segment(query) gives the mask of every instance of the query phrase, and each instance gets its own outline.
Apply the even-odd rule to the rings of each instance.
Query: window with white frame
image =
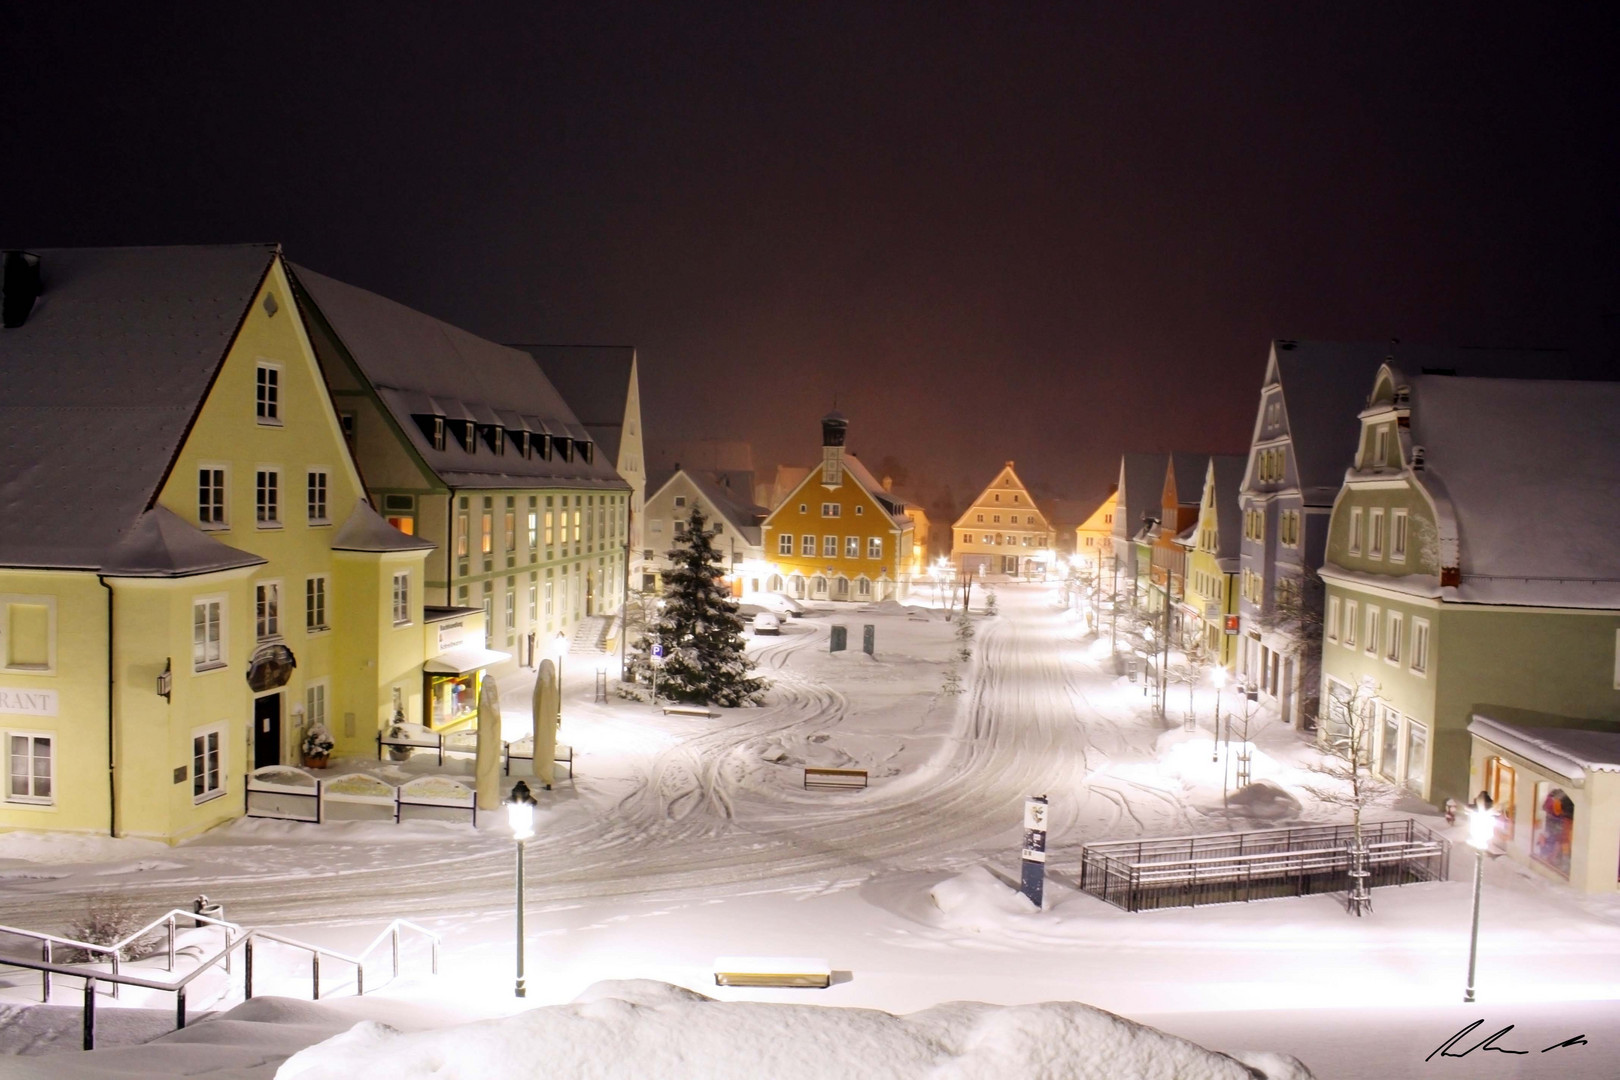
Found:
[[[1394,508],[1391,513],[1391,527],[1390,558],[1392,562],[1405,562],[1407,549],[1408,511],[1403,508]]]
[[[280,527],[279,469],[257,469],[255,486],[256,496],[256,523],[260,528]]]
[[[1385,658],[1387,662],[1398,665],[1401,661],[1403,622],[1403,616],[1401,612],[1391,610],[1388,614],[1388,622],[1385,646]]]
[[[1340,637],[1340,611],[1341,605],[1338,597],[1329,597],[1327,603],[1327,616],[1324,622],[1326,636],[1329,641],[1337,642]]]
[[[258,423],[268,425],[279,425],[281,421],[280,398],[280,365],[262,361],[256,364],[256,416]]]
[[[1379,425],[1375,430],[1373,462],[1374,467],[1381,467],[1387,464],[1389,431],[1387,425]]]
[[[224,638],[225,630],[224,613],[225,601],[223,597],[195,600],[193,606],[193,671],[202,671],[226,666],[226,655]]]
[[[308,521],[313,524],[329,523],[328,506],[328,473],[324,470],[308,470],[307,475],[307,511]]]
[[[809,534],[804,534],[801,538],[801,557],[813,557],[816,553],[816,536]]]
[[[516,624],[516,599],[514,590],[508,589],[505,594],[504,625],[506,633],[509,637],[515,632]]]
[[[1370,508],[1368,515],[1368,558],[1379,559],[1383,558],[1384,540],[1384,526],[1385,512],[1383,508]]]
[[[841,516],[841,504],[835,502],[821,503],[821,516],[824,518],[833,518]]]
[[[963,533],[963,544],[972,544],[974,541],[972,533]]]
[[[883,542],[881,537],[869,537],[867,544],[867,558],[872,559],[881,559],[883,556]]]
[[[849,536],[845,538],[844,555],[847,558],[859,558],[861,546],[860,543],[861,538],[857,536]]]
[[[256,585],[255,610],[255,625],[257,639],[262,640],[279,636],[279,582],[264,582]]]
[[[532,628],[538,621],[538,584],[529,584],[527,598],[527,612],[528,622]]]
[[[327,613],[327,593],[328,579],[324,574],[306,578],[306,631],[312,633],[328,630]]]
[[[327,685],[324,680],[306,685],[306,711],[305,720],[306,730],[318,726],[325,727],[327,720]]]
[[[1367,605],[1366,610],[1364,650],[1370,655],[1377,655],[1379,646],[1380,608],[1373,605]]]
[[[680,495],[673,496],[673,505],[677,508],[684,508],[687,504],[687,500],[686,496]]]
[[[192,781],[194,802],[203,802],[224,794],[224,779],[226,771],[223,725],[218,725],[194,732],[192,738]]]
[[[838,537],[833,535],[827,535],[823,537],[822,548],[822,556],[826,558],[833,558],[837,556],[838,552]]]
[[[1427,670],[1429,639],[1429,624],[1427,620],[1415,617],[1412,622],[1411,662],[1410,666],[1413,673],[1424,674]]]
[[[793,535],[788,533],[783,533],[778,538],[778,552],[780,556],[793,556]]]
[[[394,626],[407,625],[411,620],[409,572],[395,572],[392,577],[392,613]],[[486,621],[489,614],[486,609]]]
[[[9,732],[7,736],[8,752],[8,778],[7,801],[35,804],[53,804],[54,736],[40,733]]]
[[[1358,603],[1353,600],[1346,600],[1345,607],[1344,634],[1342,642],[1345,647],[1352,649],[1356,648],[1356,642]]]
[[[198,469],[198,517],[200,526],[205,529],[219,529],[227,527],[225,469],[221,467],[204,467]]]
[[[1348,544],[1348,550],[1350,554],[1357,555],[1361,554],[1362,546],[1362,536],[1363,514],[1362,508],[1353,506],[1350,510]]]

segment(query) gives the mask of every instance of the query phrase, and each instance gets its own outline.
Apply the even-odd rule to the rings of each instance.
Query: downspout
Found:
[[[107,591],[107,741],[109,808],[109,837],[118,838],[116,764],[115,752],[114,643],[114,592],[104,577],[98,575],[98,581]]]

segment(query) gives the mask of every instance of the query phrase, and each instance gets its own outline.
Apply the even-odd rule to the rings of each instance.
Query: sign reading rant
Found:
[[[58,699],[57,692],[53,690],[27,690],[14,688],[0,687],[0,714],[43,716],[58,716]]]

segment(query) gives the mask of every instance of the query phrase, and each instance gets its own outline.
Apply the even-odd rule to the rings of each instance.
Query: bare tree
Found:
[[[1318,735],[1319,745],[1331,755],[1328,762],[1316,770],[1338,782],[1328,786],[1310,787],[1311,793],[1324,802],[1348,807],[1351,811],[1353,836],[1350,852],[1350,886],[1347,899],[1347,910],[1358,917],[1371,910],[1367,863],[1368,852],[1362,830],[1363,812],[1377,785],[1370,768],[1375,707],[1380,691],[1379,684],[1370,677],[1362,677],[1354,687],[1334,682],[1329,692],[1326,710]]]
[[[1300,693],[1297,728],[1308,731],[1321,707],[1319,692],[1321,681],[1321,644],[1323,632],[1325,586],[1317,571],[1307,568],[1301,578],[1283,577],[1277,582],[1272,604],[1263,610],[1257,621],[1263,630],[1281,633],[1288,642],[1286,653],[1292,660],[1299,677]]]

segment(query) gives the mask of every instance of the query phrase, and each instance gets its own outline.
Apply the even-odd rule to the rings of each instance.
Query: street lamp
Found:
[[[568,640],[564,632],[559,630],[553,639],[555,658],[557,668],[558,700],[560,705],[562,698],[562,660],[568,646]]]
[[[520,779],[514,786],[507,804],[508,819],[516,845],[516,960],[515,997],[526,998],[524,908],[524,885],[525,881],[524,860],[526,840],[534,835],[533,824],[535,801],[526,783]]]
[[[1467,979],[1464,1002],[1471,1003],[1475,1001],[1475,980],[1484,858],[1495,831],[1497,815],[1492,811],[1492,800],[1488,793],[1481,791],[1475,799],[1468,812],[1468,842],[1476,851],[1476,872],[1474,877],[1472,921]]]
[[[1215,705],[1215,712],[1212,736],[1212,763],[1217,760],[1217,746],[1219,738],[1221,719],[1221,710],[1220,706],[1221,692],[1227,681],[1227,670],[1217,662],[1212,673],[1212,680],[1216,690]]]

